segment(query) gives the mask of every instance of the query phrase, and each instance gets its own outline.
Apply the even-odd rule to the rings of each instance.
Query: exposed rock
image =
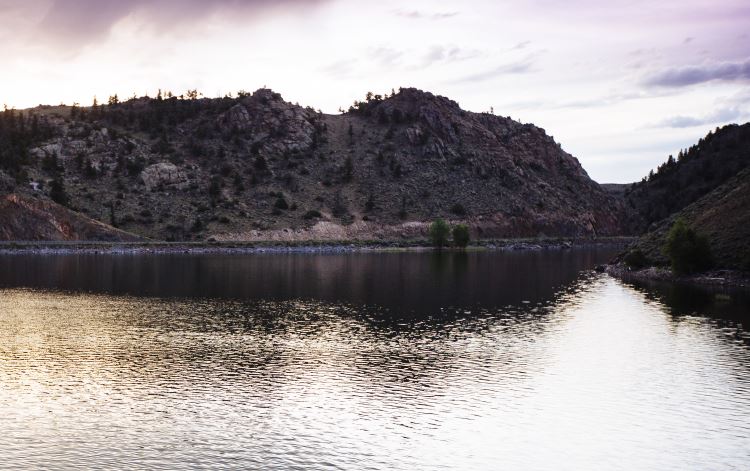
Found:
[[[41,200],[16,194],[11,194],[0,198],[0,240],[9,241],[70,241],[91,240],[124,242],[144,240],[142,238],[122,231],[69,210],[50,201]]]
[[[246,107],[240,104],[235,105],[219,117],[219,123],[232,129],[235,129],[243,131],[247,131],[251,125],[250,115]]]
[[[147,189],[151,190],[162,185],[173,185],[180,189],[185,187],[187,183],[187,177],[185,173],[175,165],[169,162],[162,162],[149,166],[141,172],[141,178]]]

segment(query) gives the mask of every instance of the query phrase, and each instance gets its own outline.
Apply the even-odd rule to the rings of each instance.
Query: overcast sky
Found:
[[[690,145],[718,125],[750,121],[750,4],[747,0],[559,0],[504,1],[500,0],[429,1],[295,0],[0,0],[0,102],[19,108],[64,102],[90,104],[94,95],[104,99],[115,92],[121,97],[151,94],[159,88],[180,92],[196,87],[208,97],[269,86],[291,101],[333,113],[370,91],[385,92],[393,88],[412,86],[450,97],[470,111],[490,111],[541,126],[579,160],[594,179],[601,182],[628,182],[638,180],[668,155]]]

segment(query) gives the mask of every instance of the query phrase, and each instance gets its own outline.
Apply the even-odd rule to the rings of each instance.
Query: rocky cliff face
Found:
[[[53,135],[32,148],[24,176],[13,191],[43,197],[49,193],[51,179],[62,179],[72,206],[96,220],[111,221],[124,230],[156,239],[176,240],[213,238],[219,240],[368,238],[417,237],[425,234],[427,224],[437,216],[468,223],[475,237],[564,236],[596,236],[625,234],[631,230],[632,211],[590,179],[577,160],[561,148],[543,129],[499,116],[466,112],[451,100],[414,89],[405,89],[387,98],[375,96],[340,115],[328,115],[285,102],[277,93],[264,89],[235,98],[187,100],[143,98],[97,109],[43,108],[29,111],[44,115]]]

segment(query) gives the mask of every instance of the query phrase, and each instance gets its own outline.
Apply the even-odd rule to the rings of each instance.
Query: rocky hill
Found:
[[[676,159],[672,156],[654,172],[626,190],[624,196],[629,206],[636,210],[643,219],[641,228],[645,229],[679,211],[706,195],[726,182],[743,170],[750,167],[750,123],[742,125],[733,124],[716,129],[690,148],[680,152]]]
[[[463,111],[454,101],[414,89],[404,89],[385,97],[371,95],[342,114],[330,115],[289,103],[271,90],[261,89],[253,93],[215,99],[199,99],[195,93],[180,98],[168,95],[119,102],[114,96],[107,105],[91,107],[40,107],[20,113],[5,111],[0,120],[0,190],[46,199],[51,198],[90,217],[142,236],[160,240],[369,239],[424,236],[428,223],[437,217],[468,223],[475,237],[560,236],[598,236],[627,234],[632,228],[632,210],[591,180],[578,162],[540,128],[495,115]]]

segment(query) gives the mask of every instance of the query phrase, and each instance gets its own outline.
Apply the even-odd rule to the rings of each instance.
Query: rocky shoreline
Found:
[[[397,240],[393,241],[317,241],[283,242],[275,241],[244,243],[207,242],[191,243],[148,242],[144,243],[80,242],[0,242],[0,255],[53,255],[86,254],[121,255],[162,254],[243,254],[266,253],[341,253],[364,252],[415,251],[430,251],[434,250],[426,240]],[[594,239],[513,239],[476,241],[465,250],[471,251],[494,250],[503,251],[525,251],[558,250],[589,247],[625,247],[633,239],[621,237]],[[456,249],[447,248],[443,250],[451,251]]]
[[[649,283],[650,282],[663,282],[695,285],[707,287],[739,288],[746,289],[750,289],[750,274],[741,272],[736,270],[713,270],[708,272],[692,275],[676,275],[668,267],[650,267],[637,270],[633,270],[621,264],[612,264],[601,267],[603,268],[599,271],[603,271],[612,276],[628,281],[633,281]]]

